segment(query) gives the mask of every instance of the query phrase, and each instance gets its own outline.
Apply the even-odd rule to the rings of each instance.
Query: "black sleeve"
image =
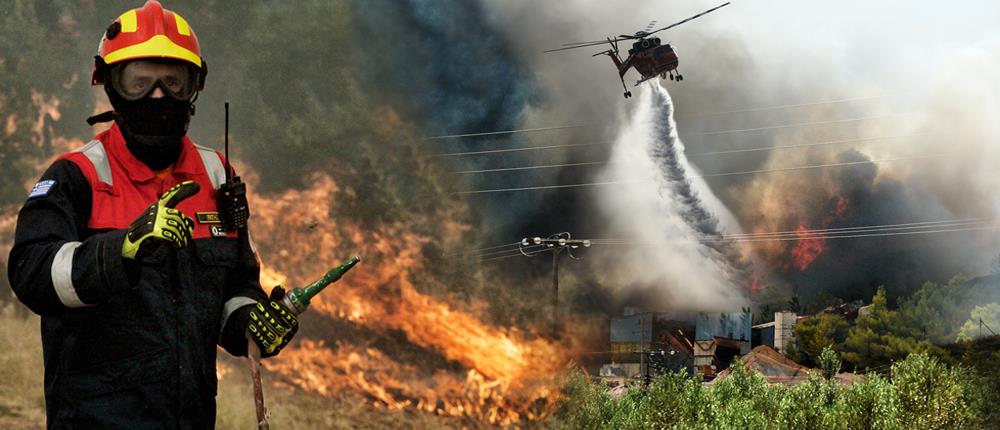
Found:
[[[114,293],[130,286],[126,276],[121,250],[126,230],[122,229],[83,237],[90,212],[92,201],[91,188],[81,170],[69,160],[58,160],[44,173],[18,215],[14,245],[10,253],[8,272],[10,283],[18,299],[36,313],[42,315],[55,315],[77,308],[100,304]]]
[[[237,267],[227,283],[225,292],[227,300],[223,311],[229,313],[225,318],[225,323],[220,338],[220,344],[226,351],[235,356],[245,356],[247,352],[247,343],[246,330],[251,306],[267,298],[265,293],[259,282],[260,264],[251,239],[247,233],[243,231],[240,238],[240,255]]]

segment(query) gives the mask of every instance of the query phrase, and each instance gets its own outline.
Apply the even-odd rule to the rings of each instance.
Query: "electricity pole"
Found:
[[[568,232],[557,233],[546,238],[537,237],[529,238],[523,238],[519,245],[520,252],[525,256],[532,257],[544,251],[552,251],[553,282],[552,295],[552,334],[554,338],[559,338],[561,333],[558,299],[559,281],[559,256],[562,251],[566,250],[570,257],[576,259],[580,259],[573,255],[571,250],[581,247],[587,248],[591,246],[591,240],[573,240]]]

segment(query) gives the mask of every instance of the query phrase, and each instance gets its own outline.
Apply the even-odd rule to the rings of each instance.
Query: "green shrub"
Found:
[[[835,428],[847,430],[861,430],[865,429],[880,430],[894,430],[900,428],[900,421],[898,415],[898,405],[892,385],[887,381],[876,374],[870,374],[849,387],[841,391],[835,401],[830,419],[830,428]]]
[[[675,373],[658,376],[649,388],[634,387],[618,400],[613,399],[603,385],[592,383],[582,375],[574,375],[565,388],[566,399],[551,423],[556,428],[583,429],[802,429],[895,430],[952,429],[975,428],[983,422],[977,407],[982,390],[974,381],[982,381],[971,372],[959,367],[952,367],[927,354],[915,353],[892,366],[892,382],[874,374],[858,378],[852,385],[839,385],[832,376],[839,367],[839,360],[831,348],[820,354],[820,361],[826,364],[827,380],[818,372],[812,373],[806,382],[792,387],[767,383],[763,376],[746,367],[737,359],[726,376],[708,387],[697,378]]]
[[[592,428],[596,429],[605,428],[615,413],[615,404],[604,386],[591,383],[586,375],[578,372],[570,375],[564,389],[566,399],[554,416],[568,428],[577,429]]]
[[[958,368],[950,368],[935,358],[921,353],[916,353],[909,356],[904,360],[892,366],[893,389],[899,405],[899,413],[901,421],[913,429],[955,429],[968,427],[974,417],[966,395],[967,387],[962,383],[965,378]]]

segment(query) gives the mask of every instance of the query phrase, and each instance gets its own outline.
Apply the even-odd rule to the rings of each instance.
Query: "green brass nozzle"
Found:
[[[286,308],[293,311],[297,315],[303,313],[308,307],[312,298],[318,294],[330,284],[340,279],[341,277],[361,260],[360,256],[355,255],[340,265],[332,269],[319,279],[304,287],[291,290],[282,300]]]

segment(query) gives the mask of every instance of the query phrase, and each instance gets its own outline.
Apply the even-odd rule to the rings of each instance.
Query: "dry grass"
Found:
[[[272,430],[295,429],[461,429],[473,429],[484,428],[481,424],[458,418],[441,417],[413,411],[387,411],[373,407],[366,401],[346,393],[336,398],[327,398],[291,387],[276,380],[271,375],[264,373],[265,401],[271,413],[269,423]],[[231,370],[219,381],[217,401],[217,429],[242,429],[255,428],[255,415],[249,371],[243,361],[227,356],[219,360]]]
[[[473,429],[485,428],[482,424],[459,418],[440,417],[413,411],[387,411],[373,407],[368,402],[347,393],[337,398],[327,398],[287,386],[265,374],[265,398],[271,412],[270,424],[273,430],[294,429]],[[25,316],[20,304],[0,304],[0,400],[0,430],[45,429],[42,353],[39,329],[40,319],[34,315]],[[217,429],[255,429],[255,415],[249,373],[244,363],[220,352],[220,361],[231,370],[220,380],[217,398]]]
[[[18,314],[18,304],[9,304],[3,305],[0,301],[0,394],[0,429],[41,429],[45,427],[42,350],[39,332],[40,318],[34,315],[26,317]]]

